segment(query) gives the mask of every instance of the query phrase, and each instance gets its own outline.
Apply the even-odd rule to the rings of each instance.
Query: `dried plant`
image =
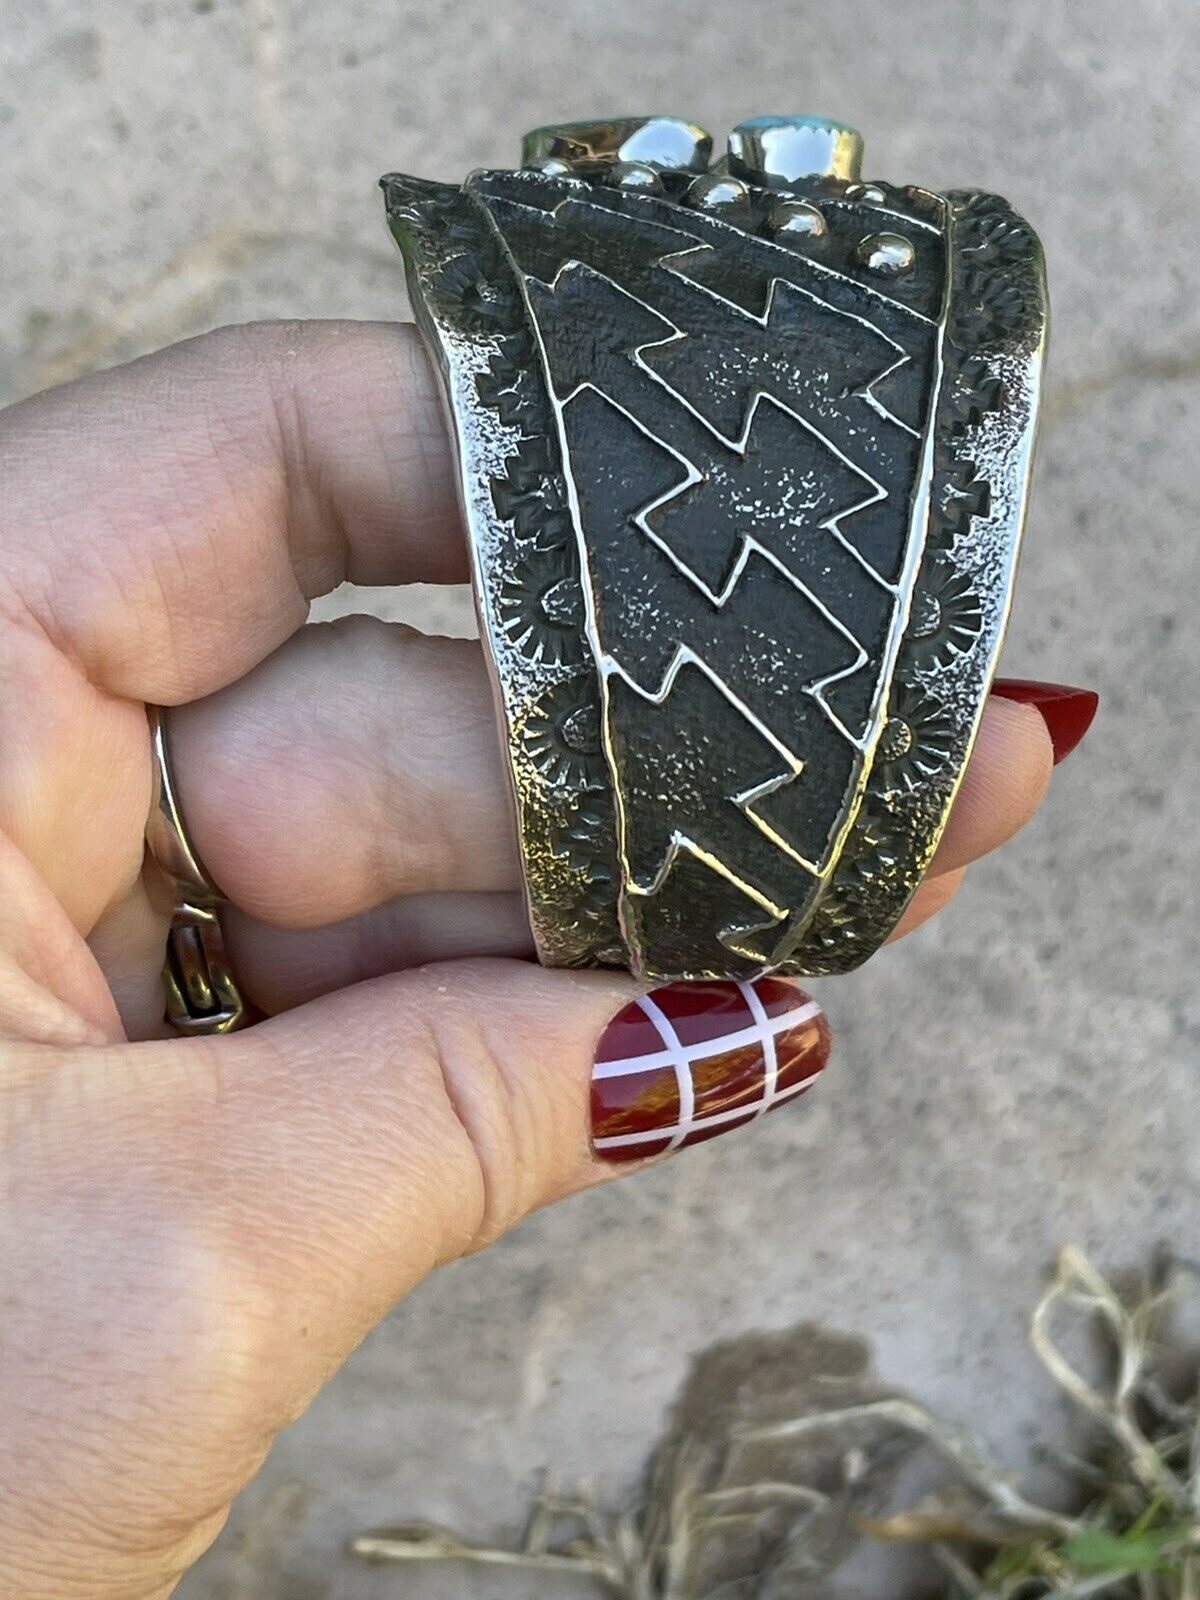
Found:
[[[1194,1264],[1172,1261],[1123,1297],[1077,1250],[1067,1248],[1030,1324],[1033,1351],[1087,1426],[1081,1453],[1051,1452],[1076,1509],[1069,1513],[1034,1503],[973,1446],[917,1403],[874,1382],[863,1343],[806,1326],[784,1335],[754,1334],[701,1355],[677,1404],[671,1430],[654,1453],[638,1502],[626,1510],[602,1511],[589,1495],[542,1489],[520,1542],[511,1549],[470,1542],[443,1528],[417,1522],[354,1538],[349,1552],[369,1562],[454,1561],[576,1577],[620,1600],[813,1600],[828,1593],[827,1576],[864,1537],[924,1547],[944,1574],[935,1591],[944,1600],[1084,1600],[1200,1600],[1200,1388],[1195,1365],[1169,1336],[1169,1318],[1183,1276],[1197,1273]],[[901,1468],[920,1453],[937,1464],[936,1488],[910,1509],[890,1512]],[[1101,1378],[1089,1377],[1064,1349],[1092,1329],[1102,1337]]]

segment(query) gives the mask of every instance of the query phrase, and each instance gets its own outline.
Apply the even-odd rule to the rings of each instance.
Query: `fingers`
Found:
[[[22,1469],[16,1484],[0,1473],[0,1566],[27,1600],[126,1600],[176,1576],[260,1461],[275,1432],[290,1421],[390,1304],[433,1267],[481,1244],[526,1208],[593,1177],[587,1142],[587,1080],[595,1038],[630,990],[621,980],[482,965],[413,973],[331,997],[239,1036],[37,1056],[29,1062],[28,1104],[8,1102],[21,1138],[2,1145],[10,1204],[4,1233],[18,1254],[0,1252],[9,1294],[0,1387],[6,1446]],[[63,1404],[63,1391],[88,1396],[87,1405]]]
[[[998,847],[1032,818],[1045,793],[1056,757],[1052,735],[1043,716],[995,694],[986,705],[977,740],[945,832],[929,872],[888,939],[890,943],[912,932],[945,908],[963,884],[966,865]]]
[[[162,973],[171,918],[165,887],[147,872],[134,891],[107,912],[91,930],[87,942],[115,1004],[128,1040],[142,1040],[171,1037],[172,1031],[165,1020],[165,1000]]]
[[[260,922],[297,928],[341,922],[404,895],[442,890],[488,892],[519,889],[521,873],[508,783],[482,649],[476,642],[425,638],[405,628],[361,617],[303,630],[241,682],[171,714],[171,761],[190,835],[214,880],[233,903]],[[1031,817],[1048,781],[1052,747],[1038,712],[1008,701],[991,700],[934,870],[950,871],[994,848]],[[352,950],[334,964],[353,978],[377,973],[380,945],[389,927],[411,948],[410,936],[391,919],[347,932]],[[370,954],[358,971],[362,935]]]
[[[342,582],[460,581],[466,573],[448,446],[433,377],[411,326],[328,322],[266,324],[222,330],[104,374],[39,395],[0,414],[0,457],[7,463],[0,519],[0,573],[11,613],[21,609],[101,689],[129,699],[174,703],[201,696],[238,677],[284,640],[305,617],[308,599]]]
[[[4,1041],[15,1037],[47,1044],[67,1045],[113,1041],[124,1037],[114,1002],[101,970],[55,897],[20,850],[0,831],[0,1089],[6,1082],[8,1060]]]
[[[912,932],[943,910],[958,892],[966,876],[966,868],[960,868],[940,874],[931,873],[921,884],[890,935],[887,942],[894,942]]]
[[[534,948],[523,896],[516,892],[491,894],[431,894],[402,898],[325,928],[294,930],[260,923],[231,907],[223,916],[226,945],[243,991],[260,1010],[273,1015],[354,983],[421,964],[481,956],[532,959]],[[927,876],[889,938],[890,943],[911,933],[946,907],[965,881],[965,868]],[[144,1007],[131,1024],[125,1005],[121,1006],[132,1036],[147,1037]],[[161,1011],[161,993],[149,1001]]]
[[[225,1342],[236,1351],[260,1350],[249,1370],[278,1374],[284,1391],[271,1418],[276,1426],[401,1293],[431,1268],[485,1244],[533,1208],[606,1177],[609,1156],[593,1151],[593,1071],[601,1036],[639,991],[629,978],[612,974],[551,972],[519,961],[472,961],[427,967],[333,994],[241,1035],[197,1045],[150,1046],[131,1088],[146,1087],[149,1126],[133,1103],[117,1119],[121,1169],[157,1190],[150,1216],[174,1193],[208,1206],[221,1254],[215,1285],[248,1321]],[[699,1132],[747,1120],[762,1099],[762,1025],[780,1044],[776,1065],[784,1073],[789,1049],[804,1055],[805,1076],[824,1062],[829,1039],[813,1035],[816,1010],[793,986],[767,979],[758,1023],[739,984],[670,986],[654,993],[658,1011],[669,1015],[695,1077],[692,1113]],[[665,1047],[637,1033],[648,1015],[642,1010],[603,1051],[605,1084],[631,1079],[631,1094],[656,1087]],[[739,1114],[725,1117],[732,1070],[743,1090],[758,1070],[757,1096],[744,1093]]]
[[[430,640],[358,618],[349,628],[307,629],[241,685],[174,715],[171,747],[189,828],[210,871],[244,914],[225,917],[234,963],[255,1003],[271,1013],[337,987],[418,963],[476,954],[527,956],[532,945],[520,892],[520,867],[482,655],[473,641]],[[1048,782],[1052,749],[1041,717],[1030,708],[994,699],[989,705],[943,841],[929,878],[897,931],[910,931],[942,902],[932,885],[998,845],[1030,819]]]
[[[790,984],[698,985],[655,991],[652,1009],[634,1004],[635,986],[618,975],[552,973],[523,963],[475,961],[422,969],[331,995],[238,1036],[60,1054],[32,1098],[13,1154],[11,1237],[22,1242],[22,1283],[5,1332],[20,1361],[0,1369],[0,1396],[29,1514],[54,1504],[55,1522],[38,1544],[46,1566],[20,1589],[33,1600],[62,1600],[74,1593],[61,1574],[86,1573],[92,1600],[150,1591],[215,1523],[272,1441],[392,1303],[430,1269],[484,1245],[535,1207],[601,1180],[626,1162],[727,1130],[803,1096],[825,1063],[830,1039],[820,1012]],[[91,1398],[85,1408],[49,1403],[65,1382]],[[0,1564],[10,1517],[0,1516]],[[94,1461],[111,1464],[98,1481]]]
[[[270,926],[229,907],[222,919],[228,953],[243,990],[260,1009],[271,1015],[357,982],[423,964],[482,956],[533,958],[534,948],[523,894],[513,891],[505,893],[418,894],[396,899],[346,920],[325,927],[300,930]]]
[[[1054,764],[1053,745],[1044,719],[1034,708],[992,695],[987,702],[975,744],[931,870],[938,874],[952,872],[997,848],[1031,819],[1045,795]]]
[[[402,894],[441,889],[489,891],[518,888],[521,870],[490,685],[479,645],[473,641],[426,638],[400,626],[358,617],[304,629],[244,680],[210,698],[173,711],[169,731],[173,772],[189,832],[210,874],[232,902],[263,921],[294,927],[342,920]]]
[[[349,619],[335,626],[306,629],[243,683],[173,714],[171,756],[189,830],[210,870],[236,904],[223,913],[233,966],[248,997],[268,1014],[287,1010],[333,989],[423,963],[480,955],[528,957],[532,952],[509,800],[482,657],[473,641],[430,640],[369,619]],[[1029,706],[990,701],[941,849],[893,938],[912,930],[946,902],[962,866],[994,847],[1030,819],[1049,773],[1050,745],[1044,722]],[[165,923],[140,888],[96,926],[91,942],[131,1038],[148,1038],[162,1032],[161,959]]]

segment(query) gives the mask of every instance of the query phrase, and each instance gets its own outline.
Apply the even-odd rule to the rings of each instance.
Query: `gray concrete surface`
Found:
[[[389,1576],[346,1566],[339,1542],[360,1526],[415,1513],[494,1533],[515,1522],[542,1463],[619,1493],[633,1481],[691,1351],[739,1330],[811,1319],[869,1335],[885,1377],[914,1389],[1020,1462],[1036,1429],[1061,1418],[1024,1348],[1024,1319],[1055,1246],[1072,1239],[1112,1267],[1140,1259],[1160,1239],[1195,1252],[1200,1241],[1196,953],[1200,377],[1200,10],[1185,0],[843,0],[837,7],[751,0],[729,9],[639,0],[541,5],[475,0],[49,0],[5,11],[0,39],[0,386],[8,397],[225,320],[280,315],[400,316],[401,286],[373,182],[389,166],[440,176],[511,158],[526,123],[605,110],[670,109],[721,127],[754,110],[817,110],[846,117],[867,131],[870,173],[931,183],[980,182],[1009,193],[1042,229],[1051,265],[1055,322],[1048,410],[1028,550],[1005,668],[1099,686],[1105,706],[1090,740],[1057,776],[1045,811],[1018,841],[972,873],[969,889],[940,921],[852,978],[820,986],[840,1036],[836,1069],[797,1112],[533,1220],[486,1256],[442,1273],[399,1308],[279,1444],[218,1545],[181,1587],[184,1600],[300,1600],[532,1594],[454,1572]],[[438,628],[465,625],[461,595],[368,598]]]

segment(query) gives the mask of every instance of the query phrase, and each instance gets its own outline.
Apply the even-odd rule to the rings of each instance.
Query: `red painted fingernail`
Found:
[[[999,697],[1034,706],[1044,718],[1051,740],[1056,765],[1065,759],[1084,738],[1097,712],[1100,697],[1092,690],[1034,680],[996,679],[991,691]]]
[[[627,1005],[607,1027],[598,1045],[591,1089],[593,1144],[598,1157],[615,1162],[637,1160],[699,1143],[752,1120],[806,1091],[826,1064],[830,1048],[830,1031],[822,1009],[789,981],[768,976],[751,982],[673,982]]]

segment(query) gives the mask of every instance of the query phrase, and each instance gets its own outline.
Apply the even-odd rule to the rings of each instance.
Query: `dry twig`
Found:
[[[1200,1386],[1194,1373],[1184,1393],[1168,1379],[1162,1358],[1176,1280],[1196,1266],[1182,1261],[1128,1301],[1075,1249],[1066,1249],[1031,1322],[1031,1348],[1097,1438],[1084,1452],[1052,1452],[1078,1504],[1071,1514],[1036,1504],[964,1438],[908,1397],[877,1392],[851,1361],[815,1387],[838,1393],[845,1403],[817,1408],[806,1393],[763,1376],[762,1353],[739,1369],[730,1346],[713,1353],[718,1392],[705,1391],[703,1409],[681,1402],[682,1423],[655,1454],[639,1504],[618,1512],[602,1511],[587,1495],[563,1496],[544,1488],[514,1549],[470,1543],[449,1531],[417,1522],[352,1540],[350,1553],[372,1562],[457,1561],[574,1576],[621,1600],[797,1600],[827,1591],[822,1581],[847,1552],[846,1533],[924,1545],[946,1578],[945,1600],[1200,1600]],[[918,1446],[943,1466],[940,1486],[915,1507],[875,1516],[871,1503],[893,1487],[896,1462]],[[1103,1377],[1089,1378],[1066,1353],[1057,1330],[1069,1315],[1073,1327],[1099,1330],[1109,1359]]]

